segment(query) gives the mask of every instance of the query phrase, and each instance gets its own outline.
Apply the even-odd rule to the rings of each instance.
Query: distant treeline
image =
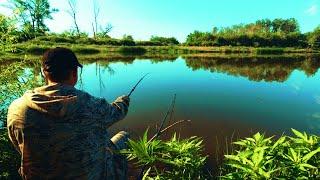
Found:
[[[65,43],[86,44],[106,45],[117,46],[161,46],[178,45],[180,44],[178,40],[176,38],[172,37],[167,38],[167,37],[152,36],[148,41],[135,41],[131,35],[125,35],[121,38],[117,39],[117,38],[106,37],[102,37],[96,36],[96,38],[90,37],[86,34],[83,33],[80,37],[73,34],[69,32],[65,32],[63,33],[58,34],[56,33],[52,33],[33,38],[32,41],[40,43],[42,41],[47,41],[55,43]]]
[[[244,24],[223,28],[213,28],[212,32],[205,32],[195,31],[188,35],[185,43],[180,43],[175,37],[165,37],[153,36],[147,41],[137,41],[130,35],[124,35],[121,39],[113,38],[107,35],[103,35],[97,34],[96,37],[89,37],[87,33],[77,34],[71,31],[67,31],[62,33],[52,33],[48,32],[32,34],[21,31],[16,31],[11,33],[15,39],[15,43],[28,41],[31,40],[36,43],[40,43],[43,41],[55,43],[65,43],[88,44],[120,46],[168,46],[175,45],[198,46],[236,46],[259,47],[288,47],[311,48],[320,48],[320,26],[316,28],[313,32],[303,33],[300,32],[298,22],[294,19],[276,19],[272,21],[268,19],[263,19],[250,24]],[[0,28],[0,33],[3,36],[8,34],[1,31],[5,31],[5,28]]]
[[[293,18],[287,19],[281,19],[279,18],[274,20],[266,19],[259,20],[254,23],[246,24],[242,24],[231,26],[232,27],[220,28],[214,27],[211,32],[205,32],[195,31],[187,36],[186,43],[184,44],[191,46],[242,46],[265,47],[296,47],[307,48],[305,47],[320,48],[320,25],[312,32],[305,33],[301,33],[297,20]]]

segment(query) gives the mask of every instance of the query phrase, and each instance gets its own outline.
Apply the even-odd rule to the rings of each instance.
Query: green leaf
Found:
[[[240,161],[240,158],[238,156],[232,155],[224,155],[225,157],[226,158],[230,160]]]
[[[243,171],[251,174],[255,174],[255,173],[250,167],[250,166],[243,164],[236,164],[232,163],[234,164],[228,164],[228,165],[238,169],[244,170]]]
[[[306,162],[312,157],[316,154],[320,152],[320,146],[319,148],[315,150],[310,152],[303,157],[302,160],[304,162]]]
[[[233,144],[236,144],[242,146],[247,146],[247,145],[246,141],[242,140],[241,141],[233,142]]]
[[[265,172],[263,169],[259,168],[258,172],[260,172],[258,173],[264,177],[264,178],[269,179],[270,177],[270,173],[269,172]]]
[[[260,140],[261,136],[262,137],[260,133],[259,132],[254,135],[253,136],[256,142]]]
[[[306,137],[300,132],[292,128],[293,129],[291,129],[294,134],[298,137],[305,140]]]
[[[299,164],[300,167],[304,167],[313,169],[317,169],[318,168],[309,164],[303,163],[304,164]]]
[[[271,149],[273,150],[280,145],[284,143],[283,142],[287,139],[285,138],[287,137],[283,136],[277,140],[274,144]]]
[[[291,157],[293,158],[294,162],[297,162],[298,158],[297,154],[293,148],[288,149],[290,150]]]
[[[144,174],[142,180],[147,180],[151,178],[148,178],[149,172],[150,174],[151,167],[149,168],[148,169]]]

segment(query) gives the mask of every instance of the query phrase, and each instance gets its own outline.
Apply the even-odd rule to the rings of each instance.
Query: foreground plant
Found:
[[[225,155],[226,163],[222,168],[222,179],[298,179],[320,179],[320,137],[315,135],[307,135],[306,133],[302,133],[294,129],[291,130],[295,135],[295,137],[283,136],[277,140],[273,140],[273,137],[266,138],[260,133],[255,134],[252,138],[247,138],[233,143],[238,146],[239,150],[234,152],[232,155]]]
[[[142,138],[139,141],[129,140],[128,144],[129,148],[121,152],[127,156],[129,160],[134,160],[139,167],[147,166],[147,170],[144,174],[143,179],[153,179],[151,178],[160,179],[202,179],[206,177],[206,174],[204,170],[205,162],[207,157],[200,154],[203,150],[203,144],[201,139],[197,137],[193,137],[186,139],[182,140],[174,134],[170,140],[166,141],[159,140],[155,139],[151,141],[148,140],[148,131],[146,131]]]

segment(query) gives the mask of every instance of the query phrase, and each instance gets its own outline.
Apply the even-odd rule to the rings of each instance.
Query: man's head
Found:
[[[56,48],[47,50],[44,54],[42,60],[42,68],[45,76],[46,82],[50,83],[62,83],[74,86],[76,83],[78,78],[77,73],[77,68],[80,67],[82,68],[82,65],[78,62],[77,58],[74,53],[70,50],[66,48],[62,48],[58,47]]]

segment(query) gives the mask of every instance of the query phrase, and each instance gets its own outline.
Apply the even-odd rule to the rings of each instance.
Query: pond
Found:
[[[230,149],[230,141],[252,134],[258,131],[264,132],[268,135],[280,135],[284,133],[290,133],[290,129],[293,128],[315,134],[320,134],[320,73],[318,69],[320,65],[319,59],[315,57],[291,57],[281,56],[259,57],[228,57],[187,56],[169,59],[138,58],[107,63],[103,60],[89,63],[85,63],[80,80],[77,87],[97,96],[105,98],[110,102],[120,95],[127,94],[135,83],[146,73],[150,73],[137,88],[131,98],[131,103],[128,115],[125,119],[115,124],[112,128],[113,133],[124,128],[134,135],[140,135],[147,127],[152,130],[156,129],[171,103],[174,93],[177,97],[175,105],[173,121],[182,120],[191,120],[191,122],[179,125],[173,130],[179,132],[183,137],[190,136],[200,136],[204,138],[206,151],[213,156],[225,153]],[[167,136],[173,135],[170,131]]]
[[[137,88],[131,97],[129,112],[126,118],[111,127],[112,133],[124,129],[128,131],[135,137],[141,135],[147,127],[153,133],[159,124],[169,107],[174,94],[176,94],[176,100],[173,118],[170,123],[180,120],[191,120],[191,122],[180,124],[164,135],[164,138],[171,136],[173,131],[177,131],[182,137],[197,136],[203,136],[207,153],[216,158],[214,163],[219,163],[221,155],[231,150],[230,142],[242,137],[250,135],[258,131],[264,132],[268,135],[280,135],[284,133],[289,134],[291,128],[315,134],[320,134],[320,74],[318,70],[320,66],[320,58],[312,56],[266,56],[256,57],[232,55],[228,56],[215,56],[204,54],[200,55],[189,55],[177,57],[167,57],[157,58],[143,57],[117,58],[107,61],[102,58],[83,60],[84,66],[77,87],[88,92],[92,95],[105,98],[110,102],[120,95],[127,94],[138,80],[146,73],[150,73]]]

